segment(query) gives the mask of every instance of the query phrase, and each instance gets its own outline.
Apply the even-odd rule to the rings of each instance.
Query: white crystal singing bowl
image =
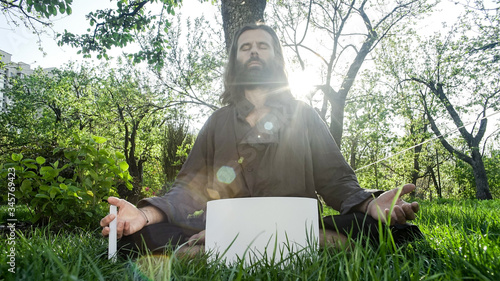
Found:
[[[319,231],[318,220],[318,204],[316,199],[296,197],[253,197],[249,198],[222,199],[207,202],[205,249],[209,254],[211,259],[222,259],[228,264],[244,259],[246,265],[259,259],[265,258],[278,262],[287,257],[293,251],[303,251],[307,249],[314,249],[318,247],[318,235]]]

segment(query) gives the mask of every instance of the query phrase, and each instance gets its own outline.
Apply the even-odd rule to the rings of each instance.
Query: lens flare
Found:
[[[264,125],[264,128],[269,131],[270,131],[272,130],[274,126],[273,123],[268,121],[268,123],[267,121]]]
[[[236,173],[235,173],[234,169],[228,166],[221,166],[217,172],[217,178],[220,182],[228,184],[232,183],[236,177]]]

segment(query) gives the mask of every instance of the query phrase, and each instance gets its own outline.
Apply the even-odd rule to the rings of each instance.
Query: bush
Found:
[[[104,147],[105,139],[100,137],[85,138],[81,139],[75,135],[73,142],[76,148],[55,148],[53,154],[63,151],[65,159],[59,159],[52,163],[47,163],[45,158],[40,156],[35,159],[24,159],[22,154],[12,154],[11,160],[0,167],[0,173],[3,180],[7,179],[8,183],[2,186],[8,186],[10,195],[4,192],[4,200],[14,194],[18,204],[26,204],[32,215],[32,222],[36,223],[45,224],[49,222],[57,224],[70,224],[76,226],[84,226],[95,223],[95,218],[106,213],[107,205],[104,201],[109,195],[116,195],[116,184],[124,183],[131,188],[128,166],[122,153],[112,151]]]

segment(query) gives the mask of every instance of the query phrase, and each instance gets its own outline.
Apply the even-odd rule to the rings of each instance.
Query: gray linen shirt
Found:
[[[286,196],[317,198],[318,193],[328,205],[344,214],[350,212],[353,208],[379,191],[364,189],[360,187],[354,172],[346,162],[329,131],[327,126],[314,109],[303,102],[277,95],[269,97],[266,103],[272,110],[252,128],[245,119],[254,108],[253,104],[244,98],[235,104],[218,109],[207,121],[201,130],[191,151],[172,188],[165,196],[149,198],[139,201],[138,207],[152,205],[164,212],[169,222],[188,228],[201,230],[205,228],[205,213],[199,216],[193,215],[196,211],[205,210],[207,201],[226,198]]]

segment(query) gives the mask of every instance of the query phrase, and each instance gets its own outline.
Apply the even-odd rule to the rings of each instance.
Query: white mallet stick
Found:
[[[108,255],[108,259],[115,259],[115,255],[117,250],[117,207],[113,205],[110,205],[110,214],[114,214],[115,215],[115,219],[111,222],[109,226],[110,228],[109,238]]]

